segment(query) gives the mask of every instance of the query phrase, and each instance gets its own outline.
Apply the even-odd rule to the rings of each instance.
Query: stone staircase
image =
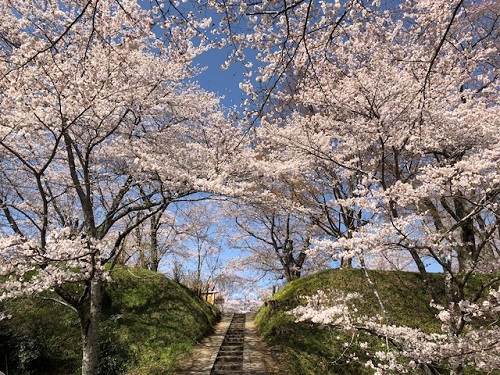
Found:
[[[265,359],[270,357],[264,355],[264,346],[257,333],[253,320],[253,314],[235,314],[223,315],[221,320],[215,328],[215,332],[201,341],[183,361],[176,372],[175,375],[269,375]],[[278,371],[271,374],[286,375],[287,371]]]
[[[231,374],[234,375],[243,374],[243,358],[245,331],[245,314],[234,314],[218,353],[212,370],[210,374],[213,375],[227,375]]]

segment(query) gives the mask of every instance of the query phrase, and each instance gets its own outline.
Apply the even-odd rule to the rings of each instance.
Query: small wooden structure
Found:
[[[219,292],[215,291],[210,291],[206,292],[203,292],[202,295],[202,299],[213,305],[215,305],[216,299],[216,294]]]

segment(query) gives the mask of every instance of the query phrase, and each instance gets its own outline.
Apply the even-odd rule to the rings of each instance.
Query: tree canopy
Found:
[[[145,263],[158,270],[161,260],[161,227],[169,217],[164,212],[176,202],[210,196],[236,203],[238,209],[224,213],[224,224],[234,219],[236,225],[226,232],[252,247],[271,254],[271,271],[292,281],[308,268],[324,267],[325,257],[345,267],[361,267],[370,281],[369,269],[402,263],[418,272],[433,298],[432,305],[443,326],[442,334],[427,336],[406,327],[392,327],[389,321],[367,321],[365,329],[386,337],[396,330],[404,339],[388,348],[373,371],[410,371],[413,365],[434,372],[436,364],[447,367],[454,374],[463,374],[467,365],[486,371],[500,368],[499,324],[481,325],[479,319],[500,312],[500,213],[499,6],[497,1],[446,0],[392,1],[337,0],[333,1],[299,0],[272,1],[212,0],[194,2],[113,0],[0,1],[0,259],[0,300],[55,290],[63,303],[77,312],[82,329],[84,375],[96,374],[100,308],[110,266],[136,255],[127,253],[148,233],[150,260]],[[238,84],[248,98],[240,108],[223,108],[220,97],[201,88],[195,78],[202,70],[193,61],[216,47],[229,55],[223,67],[239,63],[246,77]],[[429,276],[429,262],[445,274],[445,296],[438,294]],[[476,273],[491,273],[491,281],[478,287],[469,282]],[[299,313],[307,317],[325,313],[318,302]],[[189,219],[192,233],[204,233],[204,220]],[[201,283],[202,265],[199,261],[196,280]],[[423,349],[438,345],[446,349],[429,352]]]

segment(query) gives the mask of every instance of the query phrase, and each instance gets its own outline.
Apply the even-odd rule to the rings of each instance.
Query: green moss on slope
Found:
[[[108,375],[119,374],[140,375],[173,374],[178,356],[189,350],[201,337],[209,332],[218,317],[216,309],[197,298],[192,292],[159,274],[141,269],[132,269],[119,267],[112,272],[112,282],[107,286],[101,326],[101,354],[100,373]],[[68,375],[80,373],[80,360],[81,350],[79,324],[75,313],[65,307],[51,301],[38,298],[11,302],[6,307],[12,314],[12,319],[0,323],[0,356],[9,360],[9,375],[41,374],[63,374]]]
[[[345,293],[358,292],[364,297],[356,301],[356,307],[362,315],[375,316],[382,313],[378,302],[361,269],[342,269],[325,271],[290,282],[281,291],[274,295],[267,305],[261,308],[256,317],[256,323],[265,340],[287,353],[290,360],[290,374],[298,375],[357,374],[370,374],[374,372],[363,365],[369,358],[367,352],[359,349],[358,345],[350,345],[353,341],[367,342],[369,347],[373,349],[382,348],[383,343],[377,339],[359,332],[347,332],[308,322],[294,323],[294,317],[285,313],[300,304],[305,304],[303,296],[312,296],[319,290],[327,291],[339,290]],[[428,304],[431,298],[418,275],[413,273],[378,271],[370,271],[371,277],[375,283],[393,324],[414,327],[427,332],[439,331],[439,325],[435,319],[435,313]],[[432,274],[433,281],[439,283],[441,276]]]

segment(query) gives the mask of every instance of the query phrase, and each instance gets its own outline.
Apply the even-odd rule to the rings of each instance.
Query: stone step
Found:
[[[243,352],[243,347],[239,348],[233,348],[228,350],[224,348],[221,349],[218,354],[225,355],[231,355],[229,354],[237,355],[241,355]]]
[[[219,355],[224,356],[238,355],[242,355],[243,351],[243,347],[239,348],[234,348],[227,350],[229,349],[224,348],[219,351]]]
[[[240,370],[242,370],[243,367],[242,363],[235,363],[230,362],[226,363],[217,363],[214,365],[214,369],[218,371]]]
[[[241,360],[241,356],[235,355],[230,355],[226,356],[220,356],[216,359],[215,363],[227,363],[232,362],[230,363],[238,362],[242,362]]]

